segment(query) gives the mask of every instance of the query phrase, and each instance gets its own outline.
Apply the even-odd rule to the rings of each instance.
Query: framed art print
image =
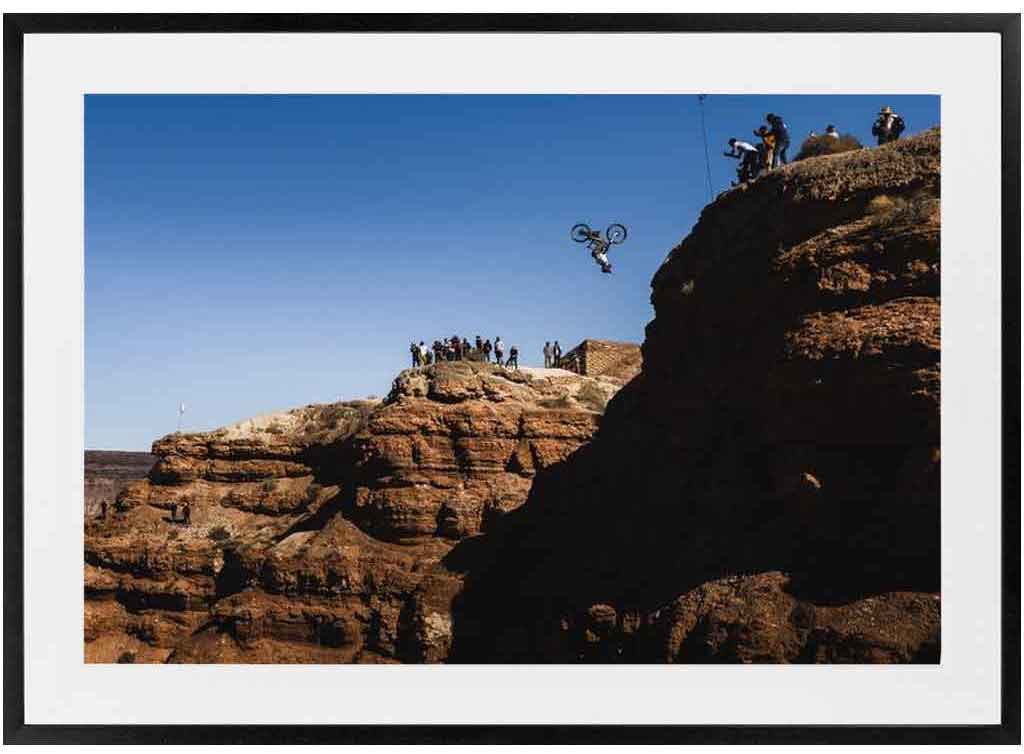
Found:
[[[386,16],[9,16],[5,16],[5,741],[10,742],[613,742],[1019,742],[1019,319],[1019,16]]]

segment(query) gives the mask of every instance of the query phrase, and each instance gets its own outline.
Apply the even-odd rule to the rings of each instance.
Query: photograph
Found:
[[[440,94],[84,93],[84,664],[447,664],[456,665],[939,664],[943,658],[940,403],[942,96],[879,85],[877,93]]]

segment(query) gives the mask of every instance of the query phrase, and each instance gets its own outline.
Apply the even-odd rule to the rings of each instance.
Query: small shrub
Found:
[[[167,536],[168,541],[172,541],[177,539],[180,535],[180,531],[177,529],[172,529]]]
[[[119,664],[130,664],[134,663],[135,659],[135,654],[129,651],[125,651],[118,657],[116,662]]]
[[[822,135],[808,137],[802,144],[799,151],[794,160],[799,161],[811,157],[834,154],[861,149],[863,145],[855,136],[848,134],[842,134],[838,139]]]
[[[880,195],[871,199],[868,203],[866,208],[867,214],[884,214],[892,211],[896,209],[900,200],[895,201],[887,195]]]
[[[273,492],[276,486],[274,480],[269,479],[262,482],[261,487],[262,491],[266,493]]]
[[[217,542],[223,542],[230,539],[231,535],[229,531],[223,526],[218,526],[209,530],[207,537],[211,540]]]
[[[909,196],[891,198],[883,195],[876,197],[869,201],[866,209],[867,213],[877,217],[876,222],[882,227],[920,224],[927,221],[933,212],[937,212],[939,205],[939,199],[926,192],[919,192]]]

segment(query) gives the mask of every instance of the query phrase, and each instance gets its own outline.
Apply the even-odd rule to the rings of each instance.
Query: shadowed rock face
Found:
[[[450,617],[451,635],[424,639],[417,651],[422,658],[472,662],[605,661],[656,662],[815,661],[936,661],[939,630],[939,139],[935,132],[884,147],[798,162],[718,198],[658,271],[651,286],[656,318],[647,326],[643,372],[612,399],[596,439],[535,479],[528,501],[489,536],[461,544],[420,588],[413,603],[421,613]]]
[[[506,372],[485,364],[455,363],[401,373],[386,401],[312,406],[207,433],[171,436],[153,444],[158,461],[147,481],[131,484],[120,494],[121,513],[86,529],[86,660],[197,662],[937,662],[939,653],[939,137],[937,131],[883,147],[803,161],[720,196],[658,271],[651,285],[656,317],[647,327],[642,373],[627,384],[557,372]],[[169,521],[170,505],[188,498],[194,503],[191,527]]]
[[[563,460],[594,433],[604,407],[622,382],[552,370],[510,372],[485,364],[458,362],[402,372],[386,400],[310,406],[252,420],[211,432],[169,435],[152,445],[157,461],[146,480],[128,483],[117,499],[117,511],[103,521],[91,516],[86,525],[86,660],[98,662],[388,662],[399,657],[399,616],[419,582],[460,539],[483,532],[524,501],[536,472]],[[181,523],[184,501],[191,502],[191,525]]]

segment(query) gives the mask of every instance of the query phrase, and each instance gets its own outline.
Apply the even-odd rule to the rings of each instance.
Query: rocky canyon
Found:
[[[617,360],[615,371],[511,370],[466,360],[404,370],[383,399],[306,406],[206,432],[172,434],[155,441],[146,477],[125,482],[106,518],[89,508],[85,524],[85,660],[89,662],[254,663],[644,663],[937,662],[940,654],[940,390],[940,144],[938,130],[883,146],[803,160],[719,195],[654,274],[642,359]],[[192,520],[180,520],[187,501]]]

